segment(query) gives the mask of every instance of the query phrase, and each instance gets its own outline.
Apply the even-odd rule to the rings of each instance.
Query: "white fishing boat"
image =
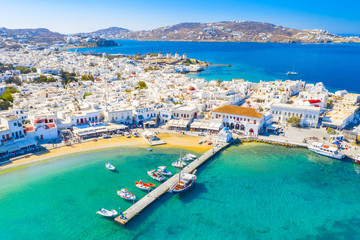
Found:
[[[199,140],[198,144],[202,144],[204,142],[201,140]]]
[[[125,137],[130,138],[131,137],[129,133],[127,132],[124,133]]]
[[[104,134],[103,137],[104,139],[108,139],[112,137],[111,135]]]
[[[167,171],[166,168],[166,166],[160,166],[159,165],[158,170],[162,175],[171,176],[172,174],[172,172],[171,171]]]
[[[360,164],[360,154],[357,154],[357,155],[354,160],[355,162]]]
[[[338,150],[339,149],[333,147],[329,147],[329,146],[319,142],[312,142],[312,143],[308,145],[308,149],[318,154],[333,158],[337,159],[341,159],[345,157],[345,155]]]
[[[152,178],[155,180],[160,182],[165,180],[165,177],[159,172],[155,170],[150,170],[152,171],[148,171],[147,174]]]
[[[103,208],[101,209],[95,213],[105,217],[114,217],[118,215],[118,212],[115,210],[114,209],[110,211],[106,209]]]
[[[196,159],[196,155],[189,153],[188,153],[184,156],[186,157],[191,160],[192,160]]]
[[[115,169],[115,167],[109,163],[106,163],[105,165],[108,170],[114,171]]]
[[[197,176],[193,174],[183,173],[183,175],[180,171],[179,175],[179,179],[174,185],[170,187],[169,192],[175,193],[179,193],[183,192],[187,190],[192,186],[194,182],[197,178]]]
[[[178,160],[174,162],[173,161],[172,166],[177,168],[181,168],[187,165],[186,164],[184,161]]]
[[[136,198],[135,194],[133,194],[127,191],[129,190],[126,189],[122,189],[119,191],[118,189],[117,193],[120,197],[126,200],[136,200]]]

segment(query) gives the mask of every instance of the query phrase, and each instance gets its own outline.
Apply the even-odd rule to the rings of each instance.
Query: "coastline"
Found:
[[[0,165],[0,174],[4,173],[6,169],[7,170],[50,159],[63,156],[77,153],[88,152],[88,151],[105,149],[121,147],[126,147],[137,148],[139,147],[146,148],[150,145],[146,143],[144,139],[140,137],[136,138],[132,137],[130,139],[123,137],[116,137],[108,139],[98,139],[95,143],[95,141],[84,142],[70,146],[65,146],[57,148],[50,150],[46,150],[42,152],[36,153],[27,158],[22,158],[9,163],[10,164]],[[155,149],[156,147],[173,148],[184,148],[199,152],[204,152],[210,149],[213,146],[205,145],[206,144],[199,145],[198,142],[203,137],[192,136],[188,135],[184,135],[173,133],[160,133],[158,136],[163,140],[164,140],[168,143],[164,145],[150,147]]]

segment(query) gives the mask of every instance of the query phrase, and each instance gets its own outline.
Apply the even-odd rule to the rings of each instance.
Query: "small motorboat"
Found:
[[[147,149],[148,151],[152,151],[152,150],[149,146]]]
[[[207,141],[205,138],[201,141],[204,143],[208,142]]]
[[[171,176],[172,174],[172,172],[171,171],[167,171],[166,168],[166,166],[160,166],[159,165],[158,170],[162,175]]]
[[[199,140],[198,144],[202,144],[204,142],[201,140]]]
[[[132,132],[132,134],[134,137],[138,137],[140,136],[136,133],[138,132]]]
[[[127,132],[124,133],[125,137],[130,138],[131,138],[130,134]]]
[[[114,217],[118,215],[118,212],[115,210],[114,209],[110,211],[106,209],[103,208],[101,209],[95,213],[105,217]]]
[[[111,135],[108,135],[107,134],[103,135],[104,140],[105,139],[107,139],[111,138]]]
[[[126,200],[136,200],[136,198],[135,194],[133,194],[127,191],[129,190],[126,189],[122,189],[119,191],[118,189],[117,193],[120,197]]]
[[[147,174],[152,178],[155,180],[160,182],[165,180],[165,177],[159,172],[155,170],[150,170],[152,171],[148,171]]]
[[[187,157],[193,160],[197,158],[197,156],[193,154],[189,153],[187,153],[186,156]]]
[[[108,170],[114,171],[115,169],[115,167],[109,163],[106,163],[105,165]]]
[[[135,186],[143,190],[149,191],[151,188],[151,186],[150,185],[145,183],[140,180],[139,182],[137,181],[135,181]]]
[[[172,163],[173,168],[174,167],[181,168],[187,165],[186,164],[186,163],[182,161],[178,160]]]

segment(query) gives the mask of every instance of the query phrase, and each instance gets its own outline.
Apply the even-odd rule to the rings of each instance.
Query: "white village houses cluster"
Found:
[[[178,72],[187,67],[169,64],[153,64],[137,61],[124,56],[106,57],[67,51],[57,51],[53,49],[37,50],[24,49],[16,51],[0,50],[0,62],[30,68],[36,68],[36,72],[24,74],[17,70],[8,70],[0,75],[0,94],[8,87],[15,87],[19,92],[13,94],[14,99],[11,109],[0,111],[0,137],[1,141],[0,152],[1,156],[9,156],[10,152],[33,146],[37,143],[60,138],[63,131],[80,129],[85,134],[87,128],[117,126],[124,128],[130,128],[142,126],[163,126],[168,129],[179,130],[204,131],[217,133],[224,128],[228,131],[234,129],[246,135],[259,135],[274,123],[285,124],[291,119],[299,119],[299,124],[304,127],[328,127],[342,129],[354,120],[359,107],[360,95],[340,91],[330,94],[321,82],[314,84],[307,84],[303,81],[297,80],[276,81],[254,83],[238,79],[230,81],[206,81],[202,79],[192,79]],[[74,80],[65,83],[61,76],[62,72],[75,73]],[[6,80],[15,77],[21,80],[22,85],[6,84]],[[53,80],[38,83],[37,79],[42,75]],[[147,71],[151,64],[153,70]],[[90,81],[86,76],[92,76]],[[145,57],[152,59],[150,55]]]

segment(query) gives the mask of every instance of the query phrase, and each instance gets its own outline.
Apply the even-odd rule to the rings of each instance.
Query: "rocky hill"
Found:
[[[43,42],[47,43],[64,42],[64,35],[61,34],[56,32],[53,32],[45,28],[29,29],[16,29],[0,28],[0,35],[2,38],[11,39],[24,43],[39,43]]]
[[[116,27],[109,27],[109,28],[97,30],[98,31],[91,32],[91,34],[108,34],[112,35],[128,33],[131,31],[129,30],[124,28]]]
[[[214,41],[237,42],[264,42],[287,43],[320,43],[343,42],[360,42],[360,39],[355,37],[343,37],[329,33],[323,30],[300,30],[278,26],[269,23],[265,23],[248,21],[225,21],[227,22],[209,23],[182,23],[170,26],[163,27],[152,30],[144,31],[135,31],[123,33],[118,35],[118,38],[123,39],[129,39],[145,41]]]

